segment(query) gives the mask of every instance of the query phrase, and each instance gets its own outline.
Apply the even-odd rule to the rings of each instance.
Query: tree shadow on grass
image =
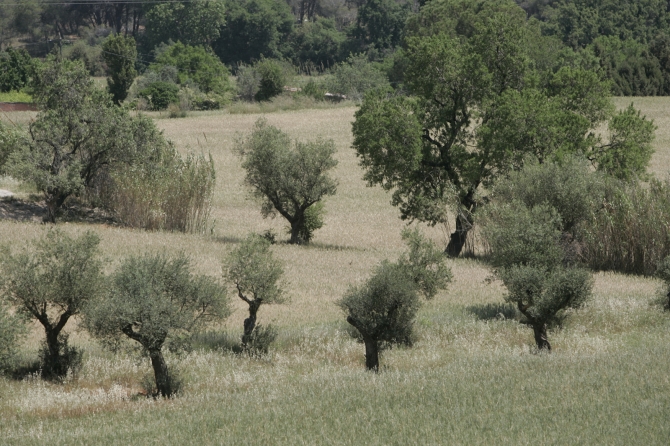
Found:
[[[466,312],[470,313],[480,320],[491,320],[518,319],[519,315],[518,310],[510,303],[488,303],[490,304],[473,305],[466,308]]]
[[[22,222],[31,222],[42,223],[47,213],[47,208],[44,202],[35,196],[31,196],[28,200],[23,200],[12,196],[0,199],[0,220],[8,220]],[[97,224],[119,225],[118,221],[109,213],[99,208],[91,208],[83,205],[74,200],[70,200],[57,218],[57,222],[67,222]]]

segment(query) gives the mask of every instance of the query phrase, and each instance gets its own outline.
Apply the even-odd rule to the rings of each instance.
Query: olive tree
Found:
[[[99,296],[103,288],[102,262],[99,258],[99,237],[90,231],[76,238],[57,230],[52,230],[18,254],[13,254],[8,248],[4,248],[3,257],[0,261],[2,272],[2,295],[21,313],[41,324],[46,334],[45,347],[41,354],[42,376],[46,379],[59,379],[66,376],[68,369],[76,365],[80,355],[75,349],[68,346],[68,335],[62,331],[70,319],[80,313],[85,305]]]
[[[86,313],[86,326],[91,333],[109,346],[115,347],[120,340],[126,337],[139,343],[151,360],[154,373],[157,393],[168,398],[176,392],[175,381],[169,371],[163,355],[163,348],[167,342],[176,340],[200,328],[206,323],[220,320],[228,316],[229,310],[226,290],[211,277],[194,275],[191,270],[189,259],[183,255],[172,257],[162,254],[152,255],[148,254],[127,258],[112,276],[108,295],[88,307]]]
[[[506,301],[515,304],[524,318],[521,322],[530,326],[533,330],[536,345],[539,350],[552,350],[547,335],[547,328],[560,323],[567,309],[580,307],[591,295],[592,281],[590,272],[577,266],[561,242],[561,217],[553,206],[545,203],[529,207],[517,199],[509,203],[493,203],[485,210],[483,232],[490,248],[492,265],[496,268],[496,276],[500,278],[507,289]]]
[[[27,331],[24,319],[21,314],[12,314],[4,303],[0,300],[0,374],[12,368],[15,359],[17,350],[17,344],[20,339]]]
[[[443,254],[430,242],[426,240],[416,231],[404,231],[403,236],[410,249],[395,264],[385,260],[375,270],[372,276],[363,285],[350,288],[342,299],[337,304],[347,315],[347,322],[357,330],[365,346],[366,369],[376,371],[379,367],[379,352],[388,345],[397,344],[411,345],[413,340],[413,327],[416,314],[420,306],[420,293],[429,300],[441,289],[445,289],[452,276],[449,268],[445,265]]]
[[[334,168],[338,162],[332,158],[336,148],[332,140],[318,140],[304,143],[297,141],[293,143],[288,135],[275,127],[268,125],[264,119],[260,119],[256,123],[250,136],[237,142],[236,150],[242,158],[242,166],[246,171],[245,183],[252,189],[254,195],[262,200],[262,213],[264,217],[273,216],[278,213],[290,223],[290,244],[305,244],[309,242],[313,232],[316,228],[308,223],[321,220],[314,216],[314,206],[326,196],[336,194],[336,182],[328,175],[328,171]]]
[[[257,235],[249,235],[237,248],[233,249],[223,263],[223,274],[226,279],[235,286],[239,298],[248,305],[249,317],[244,320],[244,330],[242,338],[242,347],[247,350],[267,350],[267,346],[275,339],[271,328],[262,329],[256,325],[258,310],[262,304],[280,304],[286,302],[286,297],[279,281],[283,273],[282,263],[277,259],[273,258],[269,241]]]
[[[364,179],[393,193],[392,204],[400,208],[401,218],[437,224],[446,222],[450,215],[447,208],[455,206],[456,222],[446,252],[453,257],[459,255],[473,226],[475,213],[485,200],[484,195],[496,179],[521,166],[529,153],[542,161],[568,153],[585,153],[598,169],[620,177],[643,174],[652,152],[653,125],[632,108],[617,113],[609,97],[609,86],[596,72],[567,65],[555,71],[538,69],[529,52],[531,40],[543,38],[533,34],[524,11],[511,0],[480,1],[436,0],[426,4],[417,15],[408,20],[405,43],[406,69],[404,75],[407,96],[388,90],[378,90],[367,95],[355,115],[353,144],[365,172]],[[600,135],[600,128],[607,128],[606,135]]]

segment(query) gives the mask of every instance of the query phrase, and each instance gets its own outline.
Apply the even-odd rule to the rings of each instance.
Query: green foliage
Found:
[[[335,167],[338,162],[332,158],[335,150],[333,141],[318,140],[305,143],[298,142],[292,143],[288,135],[273,126],[269,126],[265,120],[260,119],[256,123],[250,137],[237,141],[236,150],[243,160],[241,165],[247,172],[245,182],[252,190],[255,196],[262,200],[262,212],[264,217],[273,216],[277,213],[288,220],[291,226],[291,236],[290,243],[308,243],[309,239],[304,237],[314,231],[306,229],[306,213],[309,208],[319,202],[323,197],[334,194],[336,190],[336,182],[328,176],[328,171]]]
[[[139,343],[150,357],[154,369],[157,391],[167,398],[175,393],[174,383],[163,358],[162,349],[166,342],[188,335],[209,323],[223,319],[230,314],[226,290],[210,277],[193,275],[189,259],[183,254],[173,257],[162,254],[148,255],[127,258],[112,275],[109,295],[86,308],[86,325],[89,331],[107,345],[113,347],[117,345],[120,339],[127,337]],[[172,346],[179,346],[180,342],[173,342]]]
[[[367,60],[366,56],[361,54],[356,56],[350,56],[346,61],[339,64],[334,68],[332,81],[328,86],[332,93],[336,93],[344,95],[356,101],[360,101],[367,92],[376,89],[386,89],[389,85],[388,80],[383,72],[382,72],[372,63]]]
[[[266,0],[232,0],[228,5],[226,25],[221,31],[220,36],[212,45],[214,50],[223,63],[230,64],[241,62],[248,64],[263,57],[268,58],[279,58],[289,55],[290,49],[289,36],[293,30],[295,19],[291,13],[289,6],[283,1]]]
[[[323,101],[325,98],[325,94],[327,90],[324,83],[310,79],[302,88],[301,93],[306,96],[310,97],[316,100]]]
[[[664,282],[664,288],[662,297],[665,301],[664,305],[666,310],[670,310],[670,256],[667,256],[662,260],[658,263],[655,275]]]
[[[321,71],[327,68],[332,67],[341,60],[340,55],[340,49],[346,38],[345,34],[338,30],[334,20],[321,17],[317,17],[313,22],[305,22],[291,34],[294,62],[301,64],[310,64]]]
[[[357,112],[353,128],[354,146],[366,172],[365,179],[371,184],[379,184],[388,190],[394,189],[392,203],[400,208],[402,218],[424,221],[434,224],[444,222],[447,217],[446,205],[456,202],[456,228],[447,247],[449,255],[459,255],[473,222],[472,217],[482,202],[480,186],[490,187],[496,178],[520,167],[526,156],[531,154],[542,160],[574,153],[585,153],[597,163],[618,144],[604,144],[596,131],[611,116],[613,108],[608,97],[608,85],[593,72],[579,68],[564,67],[555,72],[544,73],[546,84],[541,83],[530,59],[525,44],[531,31],[523,11],[510,1],[466,2],[455,0],[439,0],[428,3],[408,24],[409,35],[406,41],[405,86],[413,96],[399,97],[380,92],[368,95]],[[645,153],[649,125],[643,117],[626,115],[631,120],[624,125],[628,132],[615,130],[636,153]],[[608,172],[622,177],[628,169],[639,172],[643,167],[641,163],[620,163]],[[634,160],[644,161],[645,156],[631,155]]]
[[[258,73],[259,79],[258,90],[255,94],[254,98],[258,101],[266,101],[282,93],[286,80],[282,67],[278,62],[270,59],[263,59],[253,66]]]
[[[212,93],[223,96],[228,95],[232,89],[229,78],[229,71],[218,58],[204,47],[186,45],[179,42],[167,46],[161,47],[154,63],[149,66],[149,70],[160,71],[162,67],[173,66],[177,68],[178,72],[177,82],[182,86],[193,84],[206,93]]]
[[[0,53],[0,92],[7,92],[15,90],[20,90],[28,86],[34,74],[36,64],[25,49],[19,49],[9,48]]]
[[[413,329],[415,316],[420,306],[419,291],[427,298],[431,298],[441,289],[445,289],[452,278],[451,272],[444,262],[444,256],[431,242],[427,240],[416,230],[403,230],[403,237],[410,250],[403,254],[395,264],[384,260],[376,269],[372,277],[368,279],[364,285],[350,288],[345,295],[337,304],[347,315],[347,322],[355,328],[366,347],[366,367],[370,370],[378,370],[379,363],[378,352],[393,344],[412,345],[414,336]]]
[[[249,305],[249,316],[244,322],[244,333],[242,337],[242,345],[245,350],[252,352],[266,352],[269,345],[276,337],[276,331],[270,326],[263,328],[256,325],[257,312],[262,304],[281,304],[287,300],[279,281],[284,272],[282,262],[274,258],[270,248],[272,243],[263,237],[251,234],[240,245],[229,253],[223,263],[223,272],[224,278],[235,286],[239,298]]]
[[[487,209],[483,218],[484,225],[482,230],[485,238],[488,242],[493,266],[500,268],[509,267],[516,265],[534,267],[547,270],[561,264],[564,258],[564,253],[559,243],[561,234],[561,218],[553,207],[544,203],[530,207],[519,201],[515,200],[510,203],[505,203],[500,205],[494,204]]]
[[[596,162],[598,169],[622,180],[644,177],[646,173],[646,169],[653,153],[652,142],[654,138],[655,125],[644,117],[640,117],[640,111],[635,109],[632,102],[627,108],[617,113],[608,123],[609,137],[609,143],[596,149],[593,158]]]
[[[83,39],[76,41],[73,45],[69,45],[62,49],[62,57],[72,61],[80,61],[86,68],[91,76],[106,76],[108,68],[104,56],[102,45],[96,42],[94,43],[85,41]]]
[[[0,122],[0,175],[5,174],[5,165],[11,154],[18,150],[27,143],[25,134],[18,129],[3,122]]]
[[[260,74],[254,66],[246,65],[242,65],[238,67],[236,83],[237,82],[238,95],[244,100],[249,101],[253,101],[259,91],[261,80]]]
[[[410,12],[410,3],[401,4],[392,0],[369,0],[359,7],[356,20],[356,25],[353,31],[354,37],[360,40],[364,47],[373,46],[378,49],[383,49],[392,48],[399,46],[401,39],[405,22]]]
[[[118,34],[109,38],[102,44],[103,53],[103,57],[108,68],[109,74],[107,81],[109,91],[112,95],[112,99],[116,104],[120,104],[125,99],[137,73],[135,69],[135,64],[137,57],[137,51],[134,38],[130,36],[125,36]]]
[[[146,99],[149,102],[151,110],[163,110],[167,108],[169,104],[178,102],[179,87],[173,83],[158,81],[147,86],[146,88],[139,92],[139,96]]]
[[[226,10],[225,3],[221,0],[199,0],[195,1],[166,3],[152,6],[147,13],[145,19],[146,33],[145,38],[150,49],[161,43],[166,43],[171,40],[182,42],[187,45],[209,45],[219,37],[222,28],[226,23]]]
[[[12,314],[4,303],[0,301],[0,374],[4,373],[11,370],[15,364],[16,356],[18,349],[19,341],[24,337],[27,332],[27,328],[24,319],[18,315]]]
[[[103,286],[102,263],[99,259],[99,237],[90,231],[77,238],[73,238],[57,230],[51,230],[42,238],[34,242],[32,248],[25,248],[20,254],[13,254],[6,247],[0,266],[2,270],[2,295],[23,314],[40,323],[45,330],[46,342],[42,355],[42,376],[47,379],[62,379],[78,361],[80,356],[77,351],[67,345],[67,335],[62,331],[70,318],[79,314],[86,305],[101,294]]]

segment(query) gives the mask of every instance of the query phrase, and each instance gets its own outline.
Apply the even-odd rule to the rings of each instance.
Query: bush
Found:
[[[23,318],[18,315],[10,314],[7,307],[0,301],[0,374],[10,371],[15,365],[16,354],[19,340],[26,334],[27,330]]]
[[[137,57],[137,51],[134,37],[117,34],[116,36],[109,37],[102,46],[104,52],[103,57],[108,67],[109,75],[107,82],[109,90],[115,103],[119,104],[125,99],[137,73],[135,69],[135,64]]]
[[[62,331],[71,317],[78,315],[86,305],[100,295],[103,283],[102,263],[99,259],[99,237],[90,231],[75,239],[57,230],[51,230],[44,237],[33,243],[33,249],[25,249],[21,254],[13,254],[5,247],[0,266],[2,270],[2,294],[11,304],[15,305],[22,314],[39,322],[44,327],[46,338],[45,345],[40,354],[43,379],[63,379],[69,370],[76,368],[80,362],[80,353],[67,345],[67,334]]]
[[[63,57],[71,61],[78,61],[83,63],[90,76],[106,76],[107,67],[102,50],[102,46],[98,44],[92,45],[88,44],[82,40],[78,40],[74,45],[63,49]]]
[[[247,172],[245,182],[262,201],[261,211],[264,217],[273,216],[278,213],[288,220],[291,226],[291,236],[290,243],[298,244],[309,243],[313,233],[321,223],[319,218],[320,210],[311,210],[309,216],[311,223],[307,222],[308,209],[318,203],[325,196],[334,194],[336,190],[336,182],[326,174],[338,163],[332,158],[335,151],[333,140],[326,141],[320,140],[304,143],[296,142],[292,144],[287,134],[272,126],[268,126],[265,120],[260,119],[256,123],[251,135],[246,139],[237,141],[236,150],[243,159],[242,166]]]
[[[255,100],[260,101],[266,101],[282,93],[286,82],[286,78],[284,74],[282,66],[276,61],[269,59],[263,59],[254,66],[260,79],[258,90],[255,95]]]
[[[10,125],[0,121],[0,175],[4,175],[5,173],[4,167],[11,154],[27,144],[27,139],[25,134],[15,127],[10,126]]]
[[[126,259],[113,275],[109,295],[87,308],[86,325],[90,332],[109,346],[115,346],[121,338],[127,337],[139,343],[151,359],[157,391],[161,396],[170,397],[178,390],[174,384],[179,381],[170,372],[163,356],[162,349],[167,341],[188,335],[209,323],[223,319],[230,314],[225,290],[210,277],[192,275],[189,259],[182,254],[173,258],[163,255],[145,255]]]
[[[385,74],[376,68],[376,66],[368,61],[365,55],[349,56],[346,62],[343,62],[335,67],[333,74],[334,76],[332,81],[328,87],[331,93],[337,93],[355,101],[361,101],[365,93],[373,89],[384,89],[390,86]]]
[[[324,84],[316,81],[311,78],[302,88],[301,93],[306,96],[310,97],[316,100],[323,101],[325,98],[326,88]]]
[[[160,71],[163,66],[172,66],[177,68],[178,75],[177,82],[183,86],[193,85],[205,93],[212,93],[228,99],[233,89],[229,79],[229,72],[226,66],[213,54],[204,47],[185,45],[178,42],[168,46],[160,48],[154,63],[149,66],[149,71]]]
[[[16,90],[20,90],[28,86],[34,74],[36,64],[27,52],[23,49],[18,49],[8,48],[7,50],[0,53],[0,92],[7,92]]]
[[[253,101],[260,88],[261,78],[260,74],[255,67],[247,65],[239,65],[237,73],[237,87],[239,96],[244,100],[249,101]]]
[[[159,81],[151,84],[143,90],[139,92],[139,96],[146,99],[149,102],[151,110],[163,110],[167,108],[169,104],[178,102],[179,87],[177,85],[167,82]]]

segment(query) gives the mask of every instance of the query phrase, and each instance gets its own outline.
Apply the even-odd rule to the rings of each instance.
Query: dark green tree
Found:
[[[154,371],[157,393],[165,397],[172,397],[177,390],[174,375],[170,373],[163,355],[163,347],[169,344],[177,349],[189,335],[211,322],[222,320],[230,314],[226,290],[210,277],[193,275],[189,259],[183,255],[173,257],[159,254],[133,257],[126,259],[112,276],[110,292],[105,296],[86,309],[86,326],[91,333],[111,347],[116,347],[119,340],[126,337],[139,343],[149,356]]]
[[[42,376],[46,379],[59,379],[65,377],[69,369],[75,366],[79,358],[79,352],[68,345],[68,336],[62,331],[70,319],[79,314],[86,305],[100,295],[103,289],[102,263],[99,257],[99,237],[90,231],[75,239],[57,230],[50,230],[45,236],[33,243],[33,247],[24,249],[22,253],[14,254],[5,246],[0,265],[2,272],[2,295],[23,314],[41,324],[46,334],[45,346],[41,354],[42,364]]]
[[[265,0],[232,0],[228,5],[226,26],[221,31],[220,36],[212,45],[215,52],[225,64],[232,64],[241,62],[249,64],[262,57],[271,58],[291,57],[289,37],[292,33],[295,20],[287,4],[283,1]]]
[[[293,59],[295,62],[300,64],[311,63],[319,70],[330,68],[340,61],[340,49],[346,38],[345,34],[337,29],[336,25],[334,20],[320,17],[314,21],[304,23],[291,34],[291,40]]]
[[[145,21],[145,38],[148,48],[153,48],[159,44],[171,41],[179,41],[187,45],[211,45],[219,36],[226,22],[226,6],[223,0],[196,0],[185,2],[171,2],[154,5],[146,14]]]
[[[270,241],[256,235],[250,235],[236,248],[230,253],[223,263],[223,274],[226,280],[234,285],[239,298],[249,306],[249,317],[244,320],[244,330],[242,338],[242,347],[249,352],[256,350],[267,351],[267,347],[275,338],[274,332],[270,326],[264,328],[257,324],[257,314],[261,304],[280,304],[286,302],[286,297],[279,281],[283,273],[283,267],[281,262],[272,256]]]
[[[248,138],[238,141],[236,149],[242,160],[242,166],[246,171],[245,183],[252,189],[253,194],[262,201],[262,212],[265,217],[278,213],[290,223],[290,243],[299,244],[309,243],[314,228],[307,225],[309,210],[326,196],[335,194],[337,182],[328,175],[328,171],[334,168],[338,162],[332,158],[336,148],[332,140],[320,140],[304,143],[298,142],[292,143],[288,135],[273,126],[269,126],[265,120],[261,119],[256,123],[252,132]]]
[[[547,82],[543,86],[526,53],[528,33],[525,13],[511,1],[463,2],[456,0],[437,0],[427,4],[407,26],[411,35],[407,38],[405,81],[410,96],[399,96],[383,90],[369,94],[356,114],[353,126],[354,146],[368,182],[393,191],[392,203],[400,208],[402,219],[415,219],[433,224],[446,222],[448,205],[455,207],[456,224],[445,252],[456,257],[461,251],[474,222],[473,216],[482,202],[481,185],[488,189],[495,179],[520,166],[527,155],[532,154],[541,160],[569,153],[585,153],[600,168],[621,176],[627,171],[644,174],[646,155],[619,159],[633,164],[619,165],[612,172],[605,161],[612,141],[623,138],[617,145],[630,144],[628,149],[640,154],[649,153],[652,134],[643,117],[627,115],[626,129],[617,126],[616,116],[609,123],[611,134],[610,141],[604,141],[596,130],[612,116],[614,109],[608,96],[609,86],[593,72],[578,68],[565,67],[547,74]]]
[[[356,20],[356,24],[352,31],[354,37],[360,40],[364,48],[372,46],[378,49],[383,49],[394,48],[400,44],[405,22],[410,13],[410,3],[401,4],[393,0],[368,0],[359,7]]]
[[[137,74],[135,67],[137,56],[137,51],[134,37],[118,34],[109,38],[102,44],[103,58],[108,67],[109,75],[107,80],[108,88],[114,102],[118,105],[127,97],[128,91],[134,80]]]
[[[266,101],[282,93],[286,80],[282,67],[277,61],[270,59],[263,59],[253,66],[259,75],[259,81],[258,90],[255,95],[255,99],[258,101]]]
[[[395,264],[384,260],[375,270],[371,278],[362,286],[350,288],[345,295],[337,304],[347,315],[347,322],[355,328],[365,346],[366,369],[378,372],[380,351],[393,344],[411,345],[414,337],[413,329],[415,316],[420,306],[419,292],[429,300],[441,289],[445,289],[451,278],[451,272],[444,262],[444,256],[431,242],[426,240],[417,230],[413,231],[405,230],[402,238],[407,242],[409,249]]]
[[[8,48],[7,50],[0,53],[0,92],[7,92],[15,90],[20,90],[29,85],[30,81],[34,74],[36,68],[36,64],[25,49],[20,49]]]

